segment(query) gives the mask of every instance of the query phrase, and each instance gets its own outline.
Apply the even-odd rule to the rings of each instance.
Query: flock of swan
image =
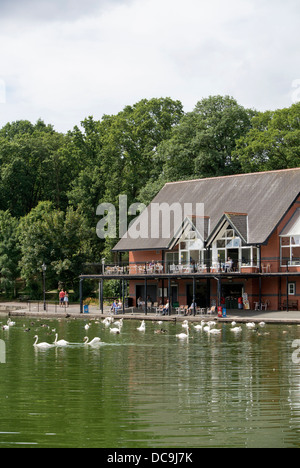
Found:
[[[183,340],[188,340],[190,335],[190,327],[193,326],[193,329],[198,332],[204,332],[210,335],[220,335],[223,330],[216,328],[217,322],[213,321],[206,321],[202,320],[201,323],[195,324],[191,324],[188,320],[184,320],[182,324],[183,332],[176,334],[176,338]],[[83,341],[83,343],[71,343],[63,339],[58,340],[58,335],[56,332],[54,343],[42,342],[39,343],[39,339],[38,335],[34,335],[34,348],[39,349],[46,349],[56,347],[66,347],[70,345],[99,346],[98,345],[103,344],[100,338],[96,337],[91,340],[86,336]],[[110,333],[116,335],[121,333],[123,325],[123,318],[115,321],[112,316],[109,316],[100,322],[107,328],[109,328]],[[246,323],[246,328],[250,330],[259,331],[258,327],[263,328],[267,325],[263,322],[258,323],[251,322]],[[242,326],[237,326],[237,322],[232,321],[230,331],[237,334],[242,332]],[[16,324],[9,319],[8,319],[7,324],[2,326],[2,330],[7,331]],[[136,328],[138,332],[146,332],[146,325],[145,320],[142,320],[140,326]],[[163,334],[168,332],[162,328],[159,330],[155,330],[154,334]],[[84,330],[88,331],[91,325],[91,323],[84,325]],[[158,320],[157,324],[160,325],[164,322]],[[27,329],[24,331],[28,331],[31,329]],[[51,330],[54,332],[57,330]]]

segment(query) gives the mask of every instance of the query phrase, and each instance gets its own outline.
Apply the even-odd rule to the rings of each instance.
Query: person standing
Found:
[[[65,293],[63,289],[62,288],[59,294],[59,297],[60,307],[63,307],[64,305],[64,301]]]
[[[64,305],[67,309],[69,306],[69,297],[67,292],[66,290],[64,297]]]

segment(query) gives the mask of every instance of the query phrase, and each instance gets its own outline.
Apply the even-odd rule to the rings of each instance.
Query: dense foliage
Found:
[[[11,295],[16,295],[16,280],[22,277],[31,293],[41,284],[42,266],[44,261],[47,266],[47,286],[57,288],[59,283],[76,290],[83,263],[88,262],[100,262],[102,256],[112,260],[110,250],[115,240],[100,240],[96,234],[97,217],[96,210],[99,203],[108,202],[117,206],[120,193],[128,196],[128,205],[137,201],[148,204],[164,184],[169,181],[226,175],[238,173],[300,167],[300,102],[288,108],[271,112],[260,112],[242,107],[231,97],[213,96],[198,102],[192,112],[184,113],[182,103],[168,98],[143,100],[132,106],[128,106],[116,115],[104,115],[100,121],[88,118],[66,134],[57,133],[53,127],[40,120],[35,124],[25,121],[10,122],[0,130],[0,283],[3,291]]]

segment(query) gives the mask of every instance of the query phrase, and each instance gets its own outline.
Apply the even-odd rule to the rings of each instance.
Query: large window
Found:
[[[180,239],[179,246],[179,262],[182,264],[198,264],[203,262],[204,253],[202,240],[198,238],[195,231],[192,230],[186,233],[182,239]]]
[[[296,266],[300,265],[300,235],[298,236],[294,236],[282,237],[281,240],[281,266]]]
[[[258,249],[255,247],[244,245],[240,237],[236,236],[235,232],[232,228],[227,228],[220,238],[214,242],[213,247],[213,265],[217,263],[222,265],[225,264],[229,256],[234,262],[234,268],[238,270],[241,266],[244,267],[257,267],[259,258]]]

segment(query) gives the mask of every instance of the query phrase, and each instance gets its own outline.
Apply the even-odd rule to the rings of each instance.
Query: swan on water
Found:
[[[53,344],[56,346],[68,346],[69,344],[70,343],[64,340],[61,340],[57,341],[58,337],[58,335],[56,332],[55,339],[55,340]]]
[[[110,329],[110,333],[115,334],[120,334],[120,328],[119,328],[115,327],[117,328],[112,328]]]
[[[241,332],[242,330],[242,328],[240,327],[234,327],[230,329],[230,331],[235,332]]]
[[[143,320],[140,326],[140,327],[137,328],[138,331],[145,331],[146,327],[145,325],[145,321]]]
[[[187,328],[187,333],[181,333],[176,335],[177,338],[181,339],[185,339],[189,338],[189,328]]]
[[[92,340],[89,342],[88,343],[89,338],[87,337],[85,337],[84,340],[84,345],[88,345],[92,346],[100,343],[101,341],[101,339],[97,337],[96,337]]]
[[[188,329],[189,328],[189,324],[188,320],[186,320],[182,323],[182,327]]]
[[[5,331],[8,331],[10,327],[7,325],[5,325],[1,328]]]
[[[215,328],[209,330],[209,334],[215,334],[216,335],[221,333],[221,330],[219,330]]]
[[[16,323],[12,321],[9,319],[8,318],[7,324],[9,327],[17,325],[16,324]]]
[[[234,320],[231,324],[232,327],[235,327],[237,324]]]
[[[197,330],[202,330],[203,329],[203,325],[201,324],[197,324],[199,325],[194,325],[194,329]]]
[[[84,330],[88,330],[90,327],[87,323],[84,328],[86,329]]]
[[[262,328],[266,326],[265,322],[261,322],[260,321],[259,326]]]
[[[254,322],[250,322],[246,324],[246,327],[249,329],[254,329],[256,326]]]
[[[54,346],[50,344],[45,342],[39,343],[38,344],[38,339],[39,339],[37,335],[33,338],[36,340],[33,346],[39,348],[51,348]]]
[[[114,325],[116,325],[120,327],[120,329],[123,325],[123,318],[121,318],[121,319],[114,322]]]

